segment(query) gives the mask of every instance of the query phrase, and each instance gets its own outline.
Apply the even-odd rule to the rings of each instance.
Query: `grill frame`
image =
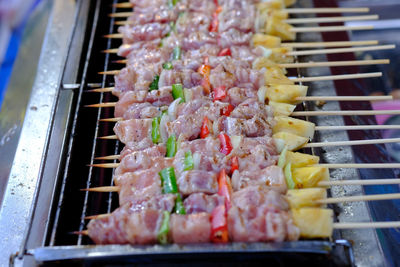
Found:
[[[159,246],[148,246],[144,251],[130,246],[79,246],[88,243],[87,238],[81,236],[77,237],[76,246],[58,246],[57,239],[58,221],[63,218],[59,213],[58,207],[62,207],[69,196],[65,189],[71,179],[70,163],[74,154],[73,148],[77,139],[75,135],[80,134],[79,123],[82,118],[81,114],[90,112],[89,116],[96,117],[96,123],[93,129],[93,139],[90,160],[82,163],[83,165],[93,163],[93,158],[99,147],[107,151],[114,149],[115,154],[119,149],[118,141],[110,145],[111,141],[106,144],[96,139],[97,136],[111,134],[113,129],[105,123],[101,123],[107,127],[99,127],[99,119],[106,114],[112,112],[106,108],[90,111],[81,104],[86,100],[85,90],[91,87],[88,81],[93,75],[93,70],[88,69],[93,59],[92,55],[94,42],[98,40],[97,25],[102,8],[100,0],[92,0],[90,4],[96,6],[93,10],[86,6],[81,6],[77,22],[86,13],[93,12],[96,21],[93,25],[89,40],[83,46],[87,54],[83,53],[79,63],[81,71],[76,72],[76,80],[80,79],[79,88],[72,90],[60,90],[60,99],[58,105],[68,101],[71,103],[70,114],[67,119],[64,144],[61,150],[62,158],[59,165],[56,185],[54,191],[54,199],[48,217],[49,221],[44,228],[46,229],[46,240],[41,244],[44,248],[30,247],[26,245],[32,237],[32,231],[29,231],[25,245],[21,251],[27,251],[27,255],[34,255],[36,260],[51,261],[65,259],[78,259],[89,261],[110,258],[118,260],[122,255],[116,251],[125,251],[126,261],[133,256],[141,258],[145,262],[151,259],[157,260],[157,254],[161,259],[177,257],[182,253],[186,254],[186,248],[192,248],[191,253],[197,253],[201,254],[199,246],[163,247],[163,252],[159,253]],[[325,255],[325,259],[336,258],[344,249],[349,250],[345,259],[340,264],[350,265],[354,263],[350,243],[335,237],[337,243],[326,241],[285,242],[284,245],[256,244],[254,246],[261,246],[263,250],[259,248],[243,249],[243,246],[238,249],[238,243],[222,247],[209,244],[202,254],[219,254],[221,258],[226,258],[228,254],[233,252],[254,255],[261,252],[266,253],[265,257],[275,254],[285,253],[290,254],[306,253],[309,257],[312,253],[297,243],[314,245],[313,252],[318,255]],[[81,188],[102,185],[113,185],[110,178],[108,184],[96,184],[103,178],[96,178],[97,175],[106,176],[108,171],[94,170],[88,166],[88,179]],[[90,202],[97,202],[90,199],[88,191],[84,195],[85,208],[83,206],[78,229],[83,230],[85,226],[84,216],[88,215],[87,210],[96,211],[97,208],[85,206]],[[109,193],[106,197],[98,197],[106,200],[109,204],[106,209],[107,213],[115,206],[113,194]],[[95,83],[103,87],[112,85],[111,78],[102,75],[100,83],[95,77]],[[105,65],[100,71],[109,70],[110,55],[105,55]],[[98,102],[110,100],[102,93],[95,98]],[[113,40],[106,40],[106,48],[112,48]],[[113,19],[110,19],[110,31],[115,28],[112,25]],[[319,248],[330,247],[329,253]],[[64,259],[61,255],[68,251],[68,257]],[[63,76],[70,75],[67,70]],[[90,18],[86,24],[90,25]],[[66,65],[71,66],[69,60]],[[65,76],[63,81],[68,80]],[[53,149],[50,144],[49,150]],[[90,70],[92,74],[87,75]],[[79,73],[83,73],[81,78]]]

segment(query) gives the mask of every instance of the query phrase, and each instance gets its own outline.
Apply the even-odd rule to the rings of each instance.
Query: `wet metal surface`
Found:
[[[369,229],[361,230],[340,230],[341,238],[351,241],[353,245],[355,260],[357,266],[383,266],[385,260],[375,230]],[[363,222],[372,221],[366,202],[351,202],[337,204],[339,213],[338,218],[339,222]],[[317,149],[315,151],[321,158],[321,162],[330,163],[348,163],[355,162],[351,146],[340,146]],[[322,96],[332,96],[336,95],[334,82],[330,81],[309,83],[309,95]],[[345,141],[350,139],[346,131],[318,131],[317,136],[319,142]],[[360,195],[364,194],[362,186],[336,186],[331,188],[331,196],[338,197]],[[330,175],[332,180],[347,180],[360,179],[359,172],[355,169],[330,169]],[[332,126],[345,124],[343,118],[339,116],[318,116],[311,119],[319,126],[323,126],[328,125]],[[311,110],[340,110],[341,108],[337,101],[327,102],[322,106],[317,106],[315,102],[307,102],[307,108]],[[331,75],[331,70],[327,67],[302,69],[303,76],[320,76]],[[309,42],[316,42],[323,41],[320,34],[313,34],[309,33],[299,35],[300,41]],[[327,61],[326,55],[317,55],[300,58],[300,61]],[[299,1],[300,7],[311,7],[309,0]],[[306,25],[309,26],[319,26],[317,25]]]
[[[20,135],[20,140],[16,149],[15,158],[11,169],[0,212],[0,224],[3,230],[0,233],[0,265],[4,266],[8,265],[9,256],[13,253],[17,252],[21,244],[28,219],[35,191],[40,173],[41,159],[46,146],[48,129],[52,121],[53,108],[56,98],[58,90],[58,82],[62,68],[69,37],[73,23],[75,1],[45,1],[42,3],[52,6],[50,21],[39,62],[37,75],[32,89],[32,93],[27,107],[25,116]]]

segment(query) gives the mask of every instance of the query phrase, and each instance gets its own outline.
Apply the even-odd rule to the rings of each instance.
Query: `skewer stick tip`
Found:
[[[71,234],[78,235],[85,235],[85,236],[89,235],[88,232],[88,230],[85,230],[81,231],[75,231],[71,232]]]

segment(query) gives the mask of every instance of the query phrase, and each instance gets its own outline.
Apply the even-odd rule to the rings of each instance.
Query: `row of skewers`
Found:
[[[399,179],[382,179],[363,181],[330,181],[328,168],[396,168],[398,164],[319,164],[319,157],[293,151],[308,147],[355,145],[396,142],[400,139],[365,140],[330,143],[307,143],[313,138],[315,130],[346,130],[383,129],[378,125],[323,127],[294,117],[329,115],[368,115],[380,113],[375,111],[361,111],[303,112],[295,111],[296,105],[304,101],[367,101],[378,97],[307,97],[307,87],[294,83],[325,80],[379,77],[380,73],[334,76],[287,78],[286,68],[357,65],[362,64],[387,64],[389,60],[303,63],[294,63],[294,56],[323,53],[336,53],[394,48],[391,46],[378,46],[297,51],[292,50],[298,47],[349,46],[359,44],[377,44],[374,40],[361,43],[282,43],[281,40],[294,40],[295,32],[352,30],[344,27],[293,28],[289,23],[296,23],[296,19],[288,19],[287,14],[312,12],[307,9],[283,8],[284,1],[272,1],[260,3],[253,1],[143,1],[132,1],[135,11],[110,14],[114,17],[128,17],[127,21],[115,23],[121,26],[120,33],[105,37],[124,39],[121,48],[104,51],[128,57],[118,62],[128,66],[120,71],[105,71],[102,75],[116,75],[114,87],[97,89],[91,92],[111,92],[119,97],[119,102],[94,104],[90,107],[115,107],[115,117],[102,120],[116,123],[114,136],[107,136],[102,139],[117,139],[126,145],[121,154],[97,158],[103,160],[119,160],[119,163],[93,164],[92,167],[115,168],[114,186],[85,189],[92,192],[118,192],[121,207],[111,214],[91,216],[88,231],[78,232],[88,234],[97,243],[122,243],[141,244],[174,242],[179,243],[243,241],[247,242],[297,240],[300,236],[306,238],[332,237],[333,228],[397,227],[399,222],[365,223],[353,224],[333,223],[333,211],[324,207],[329,203],[400,198],[400,194],[393,194],[339,198],[327,198],[326,186],[356,184],[397,184]],[[307,19],[297,23],[351,20],[351,16],[350,17]],[[342,9],[313,9],[313,12],[330,12],[347,11]],[[159,8],[148,15],[146,8],[156,3]],[[131,8],[132,3],[121,3],[116,7]],[[376,19],[376,16],[365,16],[352,19]],[[400,114],[397,110],[382,112],[386,114]],[[364,12],[365,8],[350,11]],[[248,15],[255,13],[248,23]]]

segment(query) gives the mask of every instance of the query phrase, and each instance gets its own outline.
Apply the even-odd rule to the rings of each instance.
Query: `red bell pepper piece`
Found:
[[[207,94],[209,94],[211,90],[211,85],[209,77],[210,76],[211,66],[204,64],[203,65],[199,67],[198,72],[203,75],[203,79],[201,83],[201,84],[205,90]]]
[[[218,28],[219,24],[218,15],[222,10],[222,7],[220,6],[219,5],[214,13],[213,12],[212,18],[211,25],[210,23],[209,30],[211,32],[218,32]]]
[[[218,181],[218,185],[219,189],[218,191],[218,195],[222,196],[225,198],[225,202],[226,210],[228,211],[231,207],[232,206],[231,202],[232,188],[230,183],[230,179],[226,174],[226,173],[225,169],[222,169],[219,174]]]
[[[222,108],[221,113],[221,115],[227,116],[231,115],[230,114],[234,109],[234,107],[230,104],[227,106]]]
[[[230,138],[227,134],[223,133],[220,133],[218,137],[220,142],[220,152],[226,155],[230,154],[230,153],[232,150],[232,146]]]
[[[231,159],[231,172],[232,174],[235,170],[239,170],[239,165],[238,158],[239,157],[235,156]]]
[[[209,134],[210,133],[211,123],[206,115],[203,120],[203,122],[201,128],[200,136],[202,139],[206,138]]]
[[[216,207],[215,207],[211,214],[211,235],[210,240],[215,243],[227,243],[229,240],[228,231],[227,218],[226,209],[224,205],[220,205]]]
[[[219,100],[221,100],[227,96],[227,93],[226,86],[221,86],[214,88],[213,93],[213,99],[214,101]]]
[[[231,52],[230,48],[225,48],[221,50],[218,54],[218,56],[230,56],[232,55]]]
[[[212,15],[212,19],[211,23],[209,27],[209,31],[212,32],[218,32],[218,27],[219,23],[218,18],[218,14],[216,12]]]

